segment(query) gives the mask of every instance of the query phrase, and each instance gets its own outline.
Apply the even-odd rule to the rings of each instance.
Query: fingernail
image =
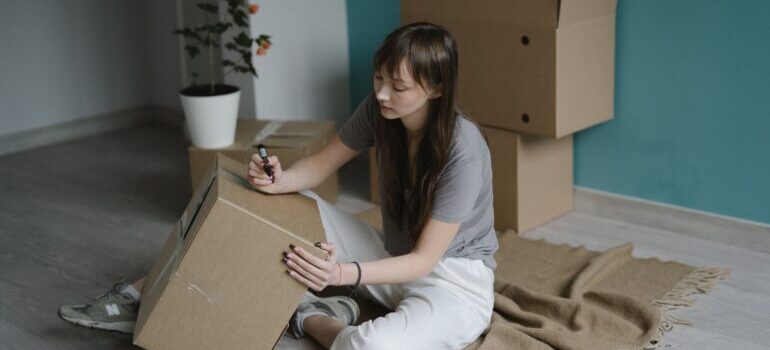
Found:
[[[285,263],[287,262],[287,259],[286,258],[282,258],[281,261]]]
[[[320,248],[321,247],[321,243],[320,242],[316,242],[314,245]]]
[[[288,258],[288,253],[286,252],[282,252],[282,253],[284,257],[285,258],[283,259]]]
[[[295,246],[292,244],[289,245],[289,246],[292,250],[295,249]]]

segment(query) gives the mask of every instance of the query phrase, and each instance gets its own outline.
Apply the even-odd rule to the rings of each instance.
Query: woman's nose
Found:
[[[380,102],[389,101],[389,91],[384,87],[383,87],[376,91],[376,99]]]

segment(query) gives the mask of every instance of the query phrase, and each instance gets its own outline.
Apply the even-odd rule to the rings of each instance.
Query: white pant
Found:
[[[493,286],[494,272],[480,260],[463,258],[443,258],[428,276],[408,283],[389,285],[361,285],[358,293],[394,311],[384,316],[355,326],[347,327],[338,335],[331,347],[332,350],[365,349],[462,349],[476,339],[488,326],[491,320],[494,299]],[[327,239],[336,245],[338,262],[369,261],[390,257],[385,249],[382,232],[333,206],[311,193],[305,193],[317,200]]]

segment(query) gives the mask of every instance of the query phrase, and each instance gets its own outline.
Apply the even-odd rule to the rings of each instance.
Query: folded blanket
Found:
[[[563,349],[567,350],[590,349],[650,349],[660,346],[662,335],[676,323],[688,323],[669,315],[671,310],[692,304],[691,295],[710,291],[728,270],[712,268],[696,268],[673,262],[664,262],[658,259],[639,259],[631,256],[632,244],[624,244],[602,253],[589,251],[584,248],[553,244],[540,240],[523,239],[511,230],[500,235],[500,249],[496,256],[499,267],[496,272],[495,291],[495,310],[491,325],[486,334],[466,349]]]
[[[660,346],[662,336],[676,324],[690,323],[672,316],[670,311],[693,304],[692,295],[705,293],[714,288],[719,280],[727,276],[729,270],[717,268],[697,268],[674,262],[665,262],[655,258],[643,259],[631,257],[632,244],[625,244],[603,252],[594,252],[581,247],[573,247],[522,238],[510,230],[499,235],[500,247],[495,257],[498,264],[495,281],[495,301],[493,318],[490,326],[482,337],[465,349],[484,350],[507,349],[539,350],[543,349],[586,350],[653,349]],[[375,208],[357,216],[379,228],[379,209]]]

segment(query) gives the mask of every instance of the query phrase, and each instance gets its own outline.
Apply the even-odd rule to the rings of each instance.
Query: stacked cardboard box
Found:
[[[215,154],[219,152],[246,165],[257,152],[256,146],[261,143],[265,145],[270,155],[274,155],[278,157],[284,170],[288,169],[292,164],[301,159],[315,153],[325,146],[335,133],[335,123],[331,121],[285,121],[239,120],[237,125],[235,141],[232,145],[219,149],[202,149],[191,146],[188,150],[192,187],[196,188],[209,165],[215,158]],[[332,203],[336,201],[338,193],[338,175],[335,171],[322,183],[313,190],[326,200]]]
[[[459,56],[458,103],[471,117],[482,125],[492,155],[495,225],[498,230],[511,229],[523,232],[571,211],[573,198],[573,133],[613,118],[615,25],[616,0],[500,0],[478,1],[452,0],[401,0],[401,24],[424,21],[445,25],[457,40]],[[376,168],[372,166],[372,196],[377,195]]]
[[[271,349],[280,339],[293,312],[307,288],[286,274],[281,255],[292,243],[322,258],[326,254],[312,244],[325,238],[321,218],[315,201],[300,194],[266,195],[257,192],[245,181],[246,167],[242,163],[218,154],[209,171],[205,172],[187,208],[173,230],[146,280],[133,343],[147,349]]]

